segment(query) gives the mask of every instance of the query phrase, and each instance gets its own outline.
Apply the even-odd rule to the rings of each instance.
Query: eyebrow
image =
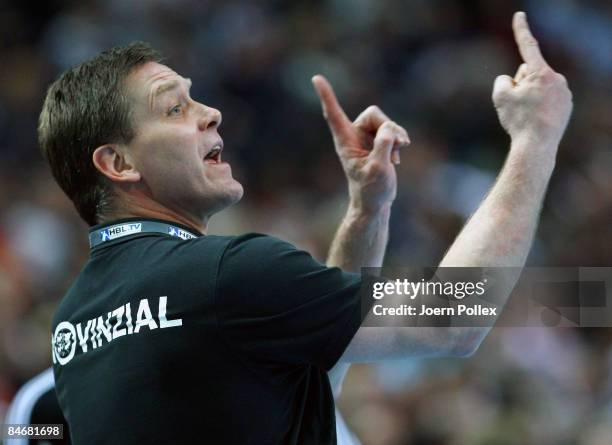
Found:
[[[171,80],[160,85],[154,90],[151,96],[150,105],[151,109],[153,109],[154,104],[157,97],[163,94],[180,86],[181,81],[177,80]],[[190,89],[192,85],[192,82],[190,78],[183,78],[187,85],[188,89]]]

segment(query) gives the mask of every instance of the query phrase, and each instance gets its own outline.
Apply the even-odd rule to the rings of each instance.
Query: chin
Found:
[[[243,186],[238,182],[236,180],[233,188],[232,188],[229,199],[231,202],[227,205],[230,206],[234,204],[235,204],[240,201],[243,196],[244,192]]]
[[[244,193],[244,189],[240,183],[234,180],[233,183],[223,190],[223,194],[217,197],[211,211],[207,214],[211,215],[219,212],[235,204],[240,201]]]

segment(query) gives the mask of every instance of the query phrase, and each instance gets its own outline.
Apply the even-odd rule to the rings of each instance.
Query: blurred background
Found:
[[[307,250],[322,262],[347,202],[346,184],[309,78],[316,73],[327,74],[351,119],[372,103],[408,129],[413,142],[399,166],[399,191],[393,212],[386,265],[435,265],[493,182],[507,152],[508,140],[498,123],[490,98],[494,78],[500,74],[514,74],[520,62],[511,31],[511,15],[525,9],[548,62],[568,79],[576,107],[561,149],[529,264],[545,266],[612,266],[612,3],[608,0],[469,1],[435,0],[206,1],[200,0],[0,1],[0,364],[0,420],[19,386],[50,365],[50,319],[58,302],[88,256],[87,228],[51,178],[36,144],[36,123],[47,85],[63,70],[116,44],[145,39],[165,54],[171,67],[193,80],[192,97],[223,111],[224,159],[228,159],[246,191],[242,202],[214,218],[209,233],[230,234],[257,231],[279,236]],[[472,358],[415,360],[351,367],[339,404],[347,422],[365,444],[563,444],[600,445],[612,443],[612,333],[610,329],[497,328]]]

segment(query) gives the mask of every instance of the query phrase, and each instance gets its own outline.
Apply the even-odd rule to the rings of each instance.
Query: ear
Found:
[[[115,144],[108,144],[96,148],[93,154],[92,159],[95,166],[98,170],[113,182],[138,182],[141,178],[141,174],[134,166],[130,157]]]

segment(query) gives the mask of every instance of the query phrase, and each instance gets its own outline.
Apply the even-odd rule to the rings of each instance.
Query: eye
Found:
[[[177,104],[168,111],[168,115],[170,116],[175,115],[180,115],[182,112],[182,108],[181,104]]]

